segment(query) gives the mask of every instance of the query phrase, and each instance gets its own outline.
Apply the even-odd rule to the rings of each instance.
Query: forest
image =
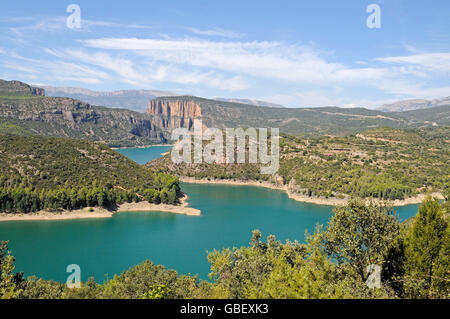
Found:
[[[418,215],[403,223],[399,222],[392,208],[380,203],[366,203],[356,200],[351,201],[346,205],[335,207],[334,214],[326,228],[318,225],[315,232],[307,235],[306,243],[287,241],[283,243],[270,234],[264,242],[260,231],[255,230],[248,246],[228,248],[209,252],[207,258],[211,265],[210,280],[200,280],[197,276],[183,275],[147,260],[99,284],[92,277],[77,288],[69,288],[63,283],[32,277],[25,278],[24,274],[14,272],[14,257],[8,249],[8,242],[2,242],[0,248],[0,298],[25,299],[125,299],[222,298],[318,298],[322,299],[347,298],[410,298],[425,299],[450,297],[450,228],[447,221],[450,213],[449,192],[444,203],[428,196],[419,207]],[[370,265],[379,266],[373,285],[368,285],[373,274],[366,271]]]
[[[0,152],[2,156],[0,160],[0,212],[11,213],[19,212],[26,213],[42,210],[58,210],[63,209],[70,210],[86,207],[101,206],[106,207],[127,202],[136,202],[144,200],[154,203],[176,204],[181,194],[178,179],[172,176],[162,173],[157,173],[134,162],[122,155],[99,143],[87,141],[47,137],[23,137],[11,135],[0,135]]]

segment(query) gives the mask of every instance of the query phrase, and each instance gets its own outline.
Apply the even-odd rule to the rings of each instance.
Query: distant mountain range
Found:
[[[147,104],[149,100],[164,96],[178,96],[180,95],[169,91],[155,90],[128,90],[106,91],[94,91],[89,89],[78,87],[65,87],[41,86],[39,87],[45,89],[46,96],[57,97],[65,97],[80,100],[94,105],[98,105],[116,108],[124,108],[139,112],[145,112],[147,108]],[[258,106],[279,108],[284,107],[281,105],[264,101],[252,99],[226,98],[215,98],[215,100],[229,102],[241,103]]]
[[[386,104],[380,107],[379,110],[389,112],[401,112],[413,110],[423,109],[446,105],[450,105],[450,96],[442,99],[425,100],[423,99],[413,99],[398,101],[391,104]]]
[[[34,87],[18,81],[8,81],[0,80],[0,134],[33,135],[64,137],[97,141],[113,146],[133,146],[167,142],[174,128],[183,127],[191,128],[194,120],[199,117],[207,127],[225,128],[272,127],[280,129],[280,133],[307,136],[329,135],[340,136],[359,133],[368,129],[380,127],[407,128],[450,126],[450,105],[443,105],[430,108],[399,112],[385,112],[360,108],[318,107],[320,108],[282,108],[264,107],[241,103],[220,101],[213,99],[206,99],[193,96],[164,96],[148,99],[149,95],[168,93],[159,91],[119,91],[99,94],[94,91],[80,91],[72,88],[64,90],[65,95],[72,94],[80,98],[58,97],[48,97],[43,89]],[[146,107],[145,112],[138,112],[123,108],[110,108],[98,105],[101,101],[86,103],[96,98],[105,98],[111,107],[111,97],[120,97],[123,103],[133,103],[126,100],[140,99],[139,103]],[[56,90],[49,90],[54,94],[58,94]]]
[[[64,97],[71,98],[86,102],[94,105],[98,105],[116,108],[124,108],[140,112],[145,112],[149,100],[162,96],[176,96],[177,94],[168,91],[152,90],[122,90],[106,92],[98,91],[93,91],[88,89],[76,87],[61,87],[43,86],[47,96],[58,97]]]
[[[277,104],[269,102],[259,100],[251,99],[230,98],[229,98],[216,98],[214,99],[218,101],[231,102],[245,104],[257,106],[267,107],[280,108],[284,108],[284,106]]]

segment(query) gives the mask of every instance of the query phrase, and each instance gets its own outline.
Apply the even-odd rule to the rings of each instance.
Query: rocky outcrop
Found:
[[[35,98],[30,96],[30,98],[12,99],[0,99],[0,117],[22,127],[27,134],[76,138],[86,138],[107,143],[114,146],[148,145],[154,143],[165,143],[167,132],[162,131],[163,124],[160,118],[156,118],[146,114],[120,109],[112,109],[94,106],[80,101],[68,98],[46,97]],[[176,122],[170,125],[177,125]]]
[[[197,118],[202,116],[201,109],[199,105],[192,101],[186,100],[175,100],[177,99],[169,100],[165,100],[156,99],[148,101],[148,108],[147,113],[151,115],[159,115],[168,118],[172,117],[191,118]]]
[[[192,129],[193,125],[194,119],[202,117],[202,111],[200,105],[191,100],[187,99],[174,99],[154,99],[149,101],[147,112],[152,118],[152,124],[164,130],[169,131],[173,129],[182,127],[185,128]]]
[[[23,96],[32,95],[41,96],[45,96],[45,90],[41,88],[35,87],[33,87],[25,83],[18,81],[13,80],[11,81],[0,80],[0,95],[7,96]]]
[[[45,96],[45,90],[41,88],[35,87],[30,87],[30,91],[32,95],[43,96]]]

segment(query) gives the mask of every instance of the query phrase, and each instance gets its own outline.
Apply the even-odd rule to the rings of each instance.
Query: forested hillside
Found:
[[[0,212],[27,212],[45,209],[74,209],[89,206],[106,206],[121,203],[125,201],[137,201],[146,200],[156,203],[176,203],[180,192],[177,178],[161,173],[156,173],[134,162],[104,145],[88,141],[46,137],[25,137],[10,135],[0,135]]]
[[[450,176],[450,127],[407,130],[381,128],[366,131],[360,134],[343,137],[334,137],[326,136],[314,138],[303,138],[285,135],[280,138],[280,168],[277,175],[261,175],[259,164],[173,164],[169,154],[146,165],[151,168],[179,176],[216,179],[228,179],[257,181],[262,180],[288,186],[291,192],[312,196],[344,198],[350,196],[365,198],[370,197],[384,199],[402,199],[426,192],[441,191],[449,186]]]

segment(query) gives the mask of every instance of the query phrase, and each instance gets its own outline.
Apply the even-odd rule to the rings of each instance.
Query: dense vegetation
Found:
[[[21,273],[14,275],[14,259],[8,250],[6,241],[0,248],[0,298],[130,298],[153,299],[182,298],[450,298],[450,229],[447,219],[450,212],[447,192],[447,202],[442,204],[430,197],[424,200],[415,219],[404,224],[400,224],[390,208],[379,204],[366,204],[353,200],[345,206],[338,206],[327,228],[318,227],[313,235],[308,235],[306,244],[288,241],[283,243],[270,235],[264,243],[258,230],[254,232],[249,246],[210,252],[207,257],[211,265],[210,281],[198,280],[196,276],[180,275],[173,271],[146,261],[98,285],[92,278],[78,288],[69,289],[64,284],[32,277],[25,279]],[[369,288],[367,282],[372,282],[368,275],[367,267],[374,264],[379,266],[379,283]]]
[[[284,135],[280,139],[280,167],[278,173],[272,176],[260,174],[259,164],[175,164],[171,161],[170,154],[148,163],[148,167],[178,176],[185,176],[198,178],[267,181],[288,186],[291,192],[304,194],[309,196],[334,197],[351,197],[389,199],[402,199],[422,193],[439,192],[449,187],[450,165],[450,127],[403,130],[387,128],[372,129],[359,134],[342,137],[333,137],[327,136],[312,138],[303,138]]]
[[[44,209],[74,209],[91,206],[108,206],[125,202],[146,200],[155,203],[177,203],[180,192],[178,181],[175,177],[162,173],[156,173],[134,162],[122,155],[101,144],[87,141],[45,137],[25,137],[10,135],[0,135],[0,203],[0,212],[29,212]]]

